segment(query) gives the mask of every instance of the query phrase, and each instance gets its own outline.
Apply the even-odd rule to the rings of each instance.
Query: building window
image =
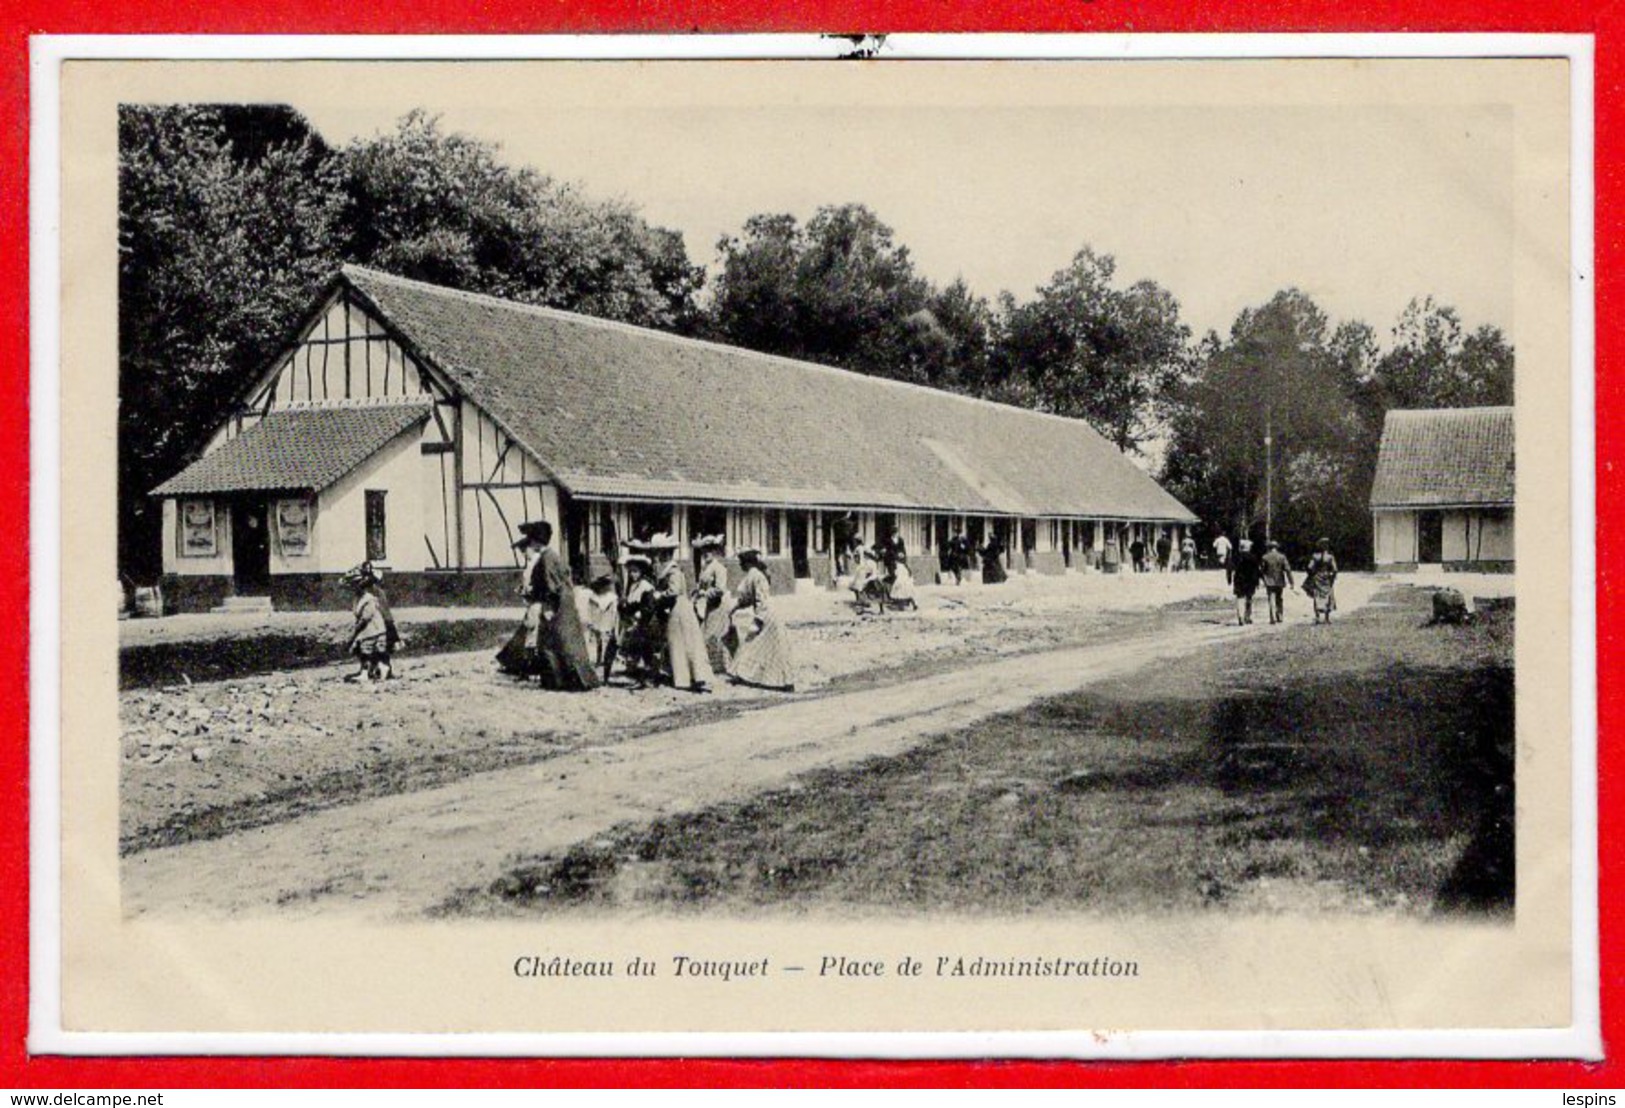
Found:
[[[782,551],[781,512],[777,507],[764,510],[765,546],[765,554],[770,555],[780,555]]]
[[[369,561],[387,561],[386,511],[386,490],[365,490],[366,543],[366,556]]]

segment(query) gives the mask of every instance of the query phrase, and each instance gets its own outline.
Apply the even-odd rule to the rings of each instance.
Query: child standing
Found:
[[[583,617],[589,655],[607,683],[617,650],[617,635],[619,623],[619,601],[613,574],[603,574],[594,580],[587,595]]]
[[[392,678],[391,652],[400,639],[386,596],[381,587],[381,576],[368,561],[346,572],[344,579],[357,594],[353,610],[354,624],[345,652],[356,654],[359,664],[358,671],[344,678],[348,682],[359,682],[364,677],[377,681]]]

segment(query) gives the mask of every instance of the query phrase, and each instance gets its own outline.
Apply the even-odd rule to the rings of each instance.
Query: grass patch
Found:
[[[119,651],[119,686],[121,690],[153,688],[192,682],[212,682],[333,665],[347,660],[342,648],[350,626],[347,613],[334,613],[334,629],[327,633],[267,632],[259,634],[124,646]],[[405,656],[488,649],[495,652],[513,631],[514,620],[469,619],[407,625],[403,630],[408,639]]]

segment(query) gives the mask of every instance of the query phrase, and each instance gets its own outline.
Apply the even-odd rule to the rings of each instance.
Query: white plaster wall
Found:
[[[1446,563],[1465,561],[1471,557],[1473,524],[1476,513],[1464,511],[1445,511],[1442,516],[1442,561]]]
[[[1514,559],[1513,526],[1510,512],[1503,516],[1498,513],[1473,510],[1446,512],[1444,519],[1444,561],[1501,561]]]
[[[424,490],[420,458],[420,432],[415,426],[394,439],[351,474],[319,495],[310,558],[286,559],[281,570],[273,557],[272,572],[312,572],[337,573],[366,560],[365,491],[386,490],[386,556],[382,564],[399,573],[426,569]]]
[[[1374,513],[1374,560],[1379,564],[1416,562],[1416,519],[1414,511],[1382,511]]]
[[[1478,515],[1478,523],[1482,529],[1482,535],[1476,539],[1473,557],[1480,560],[1510,561],[1515,559],[1515,522],[1513,510],[1509,509],[1502,513]]]

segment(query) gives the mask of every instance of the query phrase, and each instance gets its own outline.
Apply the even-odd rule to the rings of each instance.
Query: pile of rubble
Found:
[[[293,738],[292,731],[329,736],[328,728],[300,717],[295,708],[302,686],[276,678],[264,681],[211,687],[209,698],[213,706],[206,706],[190,686],[177,686],[125,695],[122,710],[124,759],[155,765],[177,758],[187,758],[194,762],[208,762],[224,745],[249,743],[266,734]]]

